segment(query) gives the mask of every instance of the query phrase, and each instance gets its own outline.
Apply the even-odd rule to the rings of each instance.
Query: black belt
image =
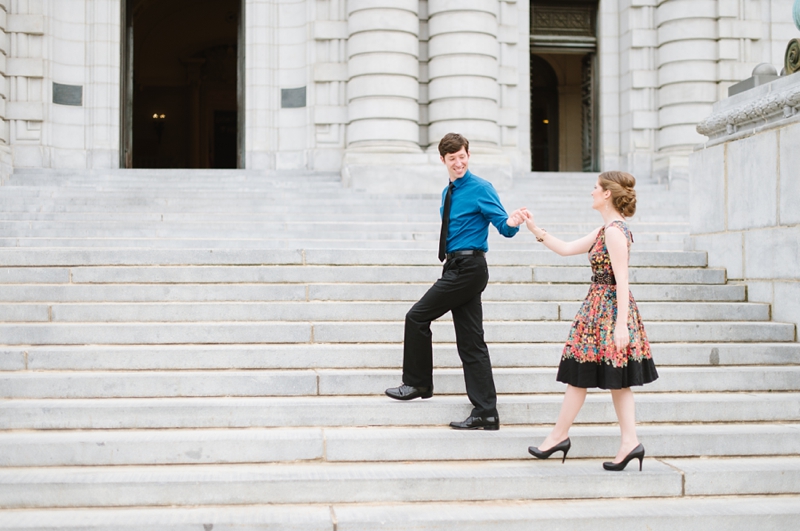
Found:
[[[446,254],[446,259],[449,260],[459,256],[475,256],[482,257],[486,254],[481,250],[458,250],[460,251],[455,251]]]
[[[615,275],[611,274],[607,274],[602,273],[598,274],[594,274],[592,277],[592,283],[598,284],[609,285],[616,285]]]

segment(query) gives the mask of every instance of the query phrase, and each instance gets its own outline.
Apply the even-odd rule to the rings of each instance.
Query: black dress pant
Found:
[[[431,322],[451,310],[454,323],[458,351],[463,366],[467,395],[474,407],[472,416],[497,416],[496,393],[489,354],[484,338],[481,297],[488,281],[488,269],[484,256],[458,256],[445,262],[442,276],[408,312],[405,321],[403,383],[415,387],[433,387],[433,368]]]

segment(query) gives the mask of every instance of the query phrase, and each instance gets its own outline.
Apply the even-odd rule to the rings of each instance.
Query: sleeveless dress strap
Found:
[[[633,243],[634,241],[633,235],[625,222],[621,220],[613,220],[608,226],[616,225],[625,235],[629,242]]]

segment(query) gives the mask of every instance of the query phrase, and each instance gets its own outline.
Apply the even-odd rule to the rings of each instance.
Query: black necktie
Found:
[[[441,263],[445,260],[446,254],[446,249],[451,206],[452,194],[454,188],[454,184],[450,183],[444,200],[442,221],[439,244],[439,252],[438,257]]]

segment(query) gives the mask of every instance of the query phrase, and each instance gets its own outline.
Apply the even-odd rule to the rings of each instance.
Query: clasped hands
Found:
[[[533,217],[526,207],[522,207],[512,212],[509,216],[506,224],[510,227],[519,227],[522,223],[526,223],[529,221],[533,222]]]

